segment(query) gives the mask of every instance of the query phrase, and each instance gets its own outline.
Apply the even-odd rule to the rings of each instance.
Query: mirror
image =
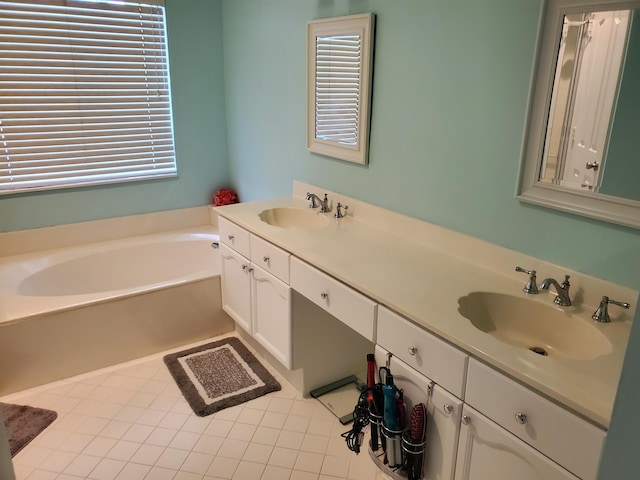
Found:
[[[310,21],[308,25],[308,74],[307,97],[308,110],[307,131],[307,148],[312,152],[360,164],[366,164],[368,160],[369,126],[370,109],[374,14],[365,14]]]
[[[520,200],[629,226],[640,227],[640,156],[635,140],[640,130],[640,1],[588,0],[550,0],[543,20],[539,57],[530,111],[529,128],[525,148],[518,194]]]

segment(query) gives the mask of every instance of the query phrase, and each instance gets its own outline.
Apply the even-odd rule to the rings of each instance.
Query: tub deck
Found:
[[[99,242],[5,257],[0,257],[0,323],[19,321],[35,316],[68,310],[198,281],[220,275],[219,255],[212,250],[211,243],[218,240],[217,228],[210,225],[194,227],[127,238]],[[170,249],[183,242],[188,242],[189,253],[182,249],[172,256]]]
[[[234,323],[222,309],[220,280],[219,253],[210,246],[217,238],[217,229],[209,224],[184,229],[0,258],[0,366],[0,395],[4,395],[194,342],[234,330]],[[172,258],[171,252],[163,247],[174,242],[189,241],[194,254],[184,260],[194,266],[185,270],[181,260]],[[143,285],[128,285],[124,288],[112,288],[114,271],[122,271],[125,266],[132,273],[123,277],[147,278]],[[101,279],[101,272],[91,270],[100,264],[120,264],[107,278]],[[145,250],[151,251],[151,262],[136,265],[136,258]],[[111,263],[107,258],[109,252],[119,252]],[[176,274],[168,274],[162,265],[174,269]]]

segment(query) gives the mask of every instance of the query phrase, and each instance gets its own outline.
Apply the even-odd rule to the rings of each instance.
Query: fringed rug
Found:
[[[238,338],[231,337],[225,339],[165,356],[164,361],[182,393],[196,415],[206,416],[223,409],[243,403],[271,392],[280,390],[281,386],[275,379]]]
[[[0,418],[4,419],[8,434],[11,456],[13,457],[57,418],[57,413],[54,411],[29,406],[12,404],[0,403]]]

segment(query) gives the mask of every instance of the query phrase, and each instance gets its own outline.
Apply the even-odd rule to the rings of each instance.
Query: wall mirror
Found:
[[[605,0],[549,0],[543,21],[538,62],[530,112],[529,125],[517,198],[523,201],[584,215],[640,229],[640,113],[640,0],[625,1]]]
[[[374,14],[365,14],[315,20],[308,23],[307,43],[308,47],[307,124],[307,148],[312,152],[360,164],[367,164],[368,157],[373,40]]]

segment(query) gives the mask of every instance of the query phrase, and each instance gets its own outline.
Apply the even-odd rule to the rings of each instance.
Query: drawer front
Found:
[[[602,447],[606,435],[605,431],[585,421],[561,407],[483,364],[473,359],[469,362],[466,396],[466,402],[521,439],[584,480],[595,480]],[[519,413],[527,416],[518,418]]]
[[[334,316],[370,341],[375,342],[375,324],[377,304],[371,300],[336,280],[292,256],[291,261],[291,287]]]
[[[222,242],[246,257],[250,259],[250,236],[249,232],[240,227],[223,217],[219,217],[218,223],[220,239]]]
[[[250,235],[250,242],[251,259],[254,264],[259,266],[266,271],[270,273],[289,285],[289,264],[290,254],[276,246],[254,235]]]
[[[441,340],[402,317],[384,307],[380,306],[378,310],[377,335],[377,343],[432,380],[459,398],[464,398],[464,387],[468,356],[463,352]]]

